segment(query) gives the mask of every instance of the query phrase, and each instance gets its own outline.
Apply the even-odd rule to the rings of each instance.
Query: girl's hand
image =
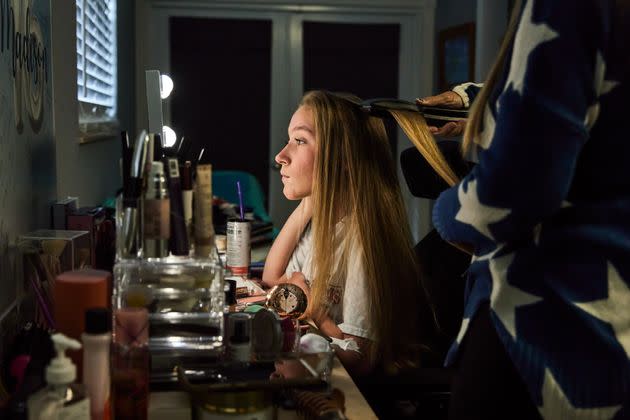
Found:
[[[299,287],[303,290],[308,300],[310,297],[310,289],[302,272],[294,272],[291,276],[287,281],[287,283],[290,283],[295,285]]]

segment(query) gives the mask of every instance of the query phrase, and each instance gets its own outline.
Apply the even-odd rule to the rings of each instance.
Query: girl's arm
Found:
[[[371,371],[372,365],[369,360],[370,341],[364,338],[344,333],[334,321],[326,314],[315,316],[312,314],[305,314],[306,318],[310,317],[320,331],[329,337],[341,339],[352,339],[358,344],[359,352],[350,350],[337,349],[336,354],[347,370],[353,375],[364,375]],[[296,285],[303,289],[308,299],[310,299],[310,290],[305,281],[303,274],[297,272],[292,275],[290,279],[284,280]]]
[[[370,341],[364,338],[343,333],[331,318],[325,316],[318,320],[314,320],[315,323],[322,332],[330,337],[341,339],[350,339],[355,340],[359,347],[359,351],[337,349],[335,353],[342,363],[352,376],[360,376],[369,373],[373,367],[369,357],[370,345]]]
[[[299,241],[303,231],[310,220],[312,215],[312,209],[310,197],[305,197],[300,203],[287,220],[273,244],[266,258],[262,279],[262,284],[267,287],[271,287],[286,280],[284,276],[287,265],[292,254]]]

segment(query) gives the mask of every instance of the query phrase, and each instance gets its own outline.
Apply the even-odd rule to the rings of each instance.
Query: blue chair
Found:
[[[239,203],[237,187],[237,181],[240,181],[242,196],[243,194],[243,206],[252,208],[254,212],[255,216],[266,222],[271,222],[271,218],[265,209],[265,198],[261,186],[256,177],[249,173],[244,171],[223,171],[213,171],[212,176],[212,180],[213,194],[230,202],[238,204]]]

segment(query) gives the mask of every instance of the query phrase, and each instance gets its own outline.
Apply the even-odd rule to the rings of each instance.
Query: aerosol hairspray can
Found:
[[[244,276],[248,275],[250,260],[250,247],[251,227],[250,222],[238,219],[229,219],[227,223],[227,243],[226,262],[227,268],[231,271],[233,275]]]

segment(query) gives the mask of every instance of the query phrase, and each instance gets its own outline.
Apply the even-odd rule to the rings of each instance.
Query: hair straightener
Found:
[[[468,118],[468,109],[453,109],[421,105],[417,103],[395,98],[376,98],[361,100],[351,94],[344,92],[330,92],[331,94],[347,101],[358,107],[358,108],[372,116],[385,119],[392,118],[390,111],[407,111],[419,113],[423,115],[429,126],[433,126],[440,127],[451,121],[460,121]]]
[[[374,98],[361,101],[358,105],[360,109],[369,114],[381,118],[391,118],[390,111],[404,111],[417,112],[423,115],[429,126],[433,126],[440,127],[449,122],[454,121],[459,121],[468,118],[468,110],[454,109],[419,105],[413,102],[392,98]]]

